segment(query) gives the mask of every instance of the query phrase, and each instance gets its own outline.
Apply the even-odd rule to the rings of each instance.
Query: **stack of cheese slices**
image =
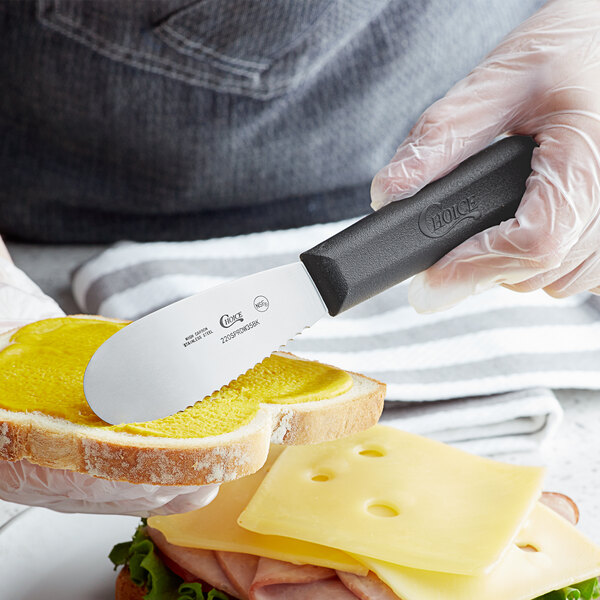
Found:
[[[116,600],[147,598],[199,599],[234,598],[254,600],[494,600],[573,599],[590,600],[599,596],[597,577],[600,573],[600,548],[584,537],[565,516],[575,516],[569,503],[565,501],[566,514],[559,514],[542,501],[543,468],[510,465],[477,457],[431,440],[386,427],[377,426],[337,441],[283,449],[273,445],[266,465],[256,474],[223,485],[212,505],[181,515],[153,517],[139,527],[132,542],[117,545],[110,556],[114,563],[124,565],[117,579]]]

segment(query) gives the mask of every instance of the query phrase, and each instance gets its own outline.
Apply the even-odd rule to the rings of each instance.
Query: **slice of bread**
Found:
[[[40,412],[19,412],[0,408],[0,459],[14,461],[23,459],[41,466],[75,471],[106,479],[160,485],[197,485],[224,482],[256,472],[265,462],[271,442],[278,444],[308,444],[331,440],[366,429],[376,424],[383,409],[385,385],[362,375],[351,373],[352,385],[346,392],[331,398],[292,404],[261,404],[254,418],[248,423],[229,433],[198,438],[174,438],[139,435],[86,426]],[[13,331],[0,336],[0,350],[9,345]]]
[[[149,592],[145,586],[136,586],[131,579],[129,570],[127,566],[124,566],[119,572],[115,584],[115,600],[143,600],[144,596]]]

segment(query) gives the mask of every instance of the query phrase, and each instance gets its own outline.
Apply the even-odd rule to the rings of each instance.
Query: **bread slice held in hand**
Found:
[[[80,315],[39,321],[0,336],[0,460],[24,460],[46,467],[71,470],[113,480],[164,485],[201,485],[232,480],[257,471],[265,463],[270,443],[297,445],[333,440],[368,428],[376,423],[382,411],[385,385],[367,377],[283,353],[274,354],[227,386],[185,410],[163,419],[142,423],[111,425],[102,421],[90,409],[83,392],[83,376],[87,363],[98,346],[127,323],[93,316]]]

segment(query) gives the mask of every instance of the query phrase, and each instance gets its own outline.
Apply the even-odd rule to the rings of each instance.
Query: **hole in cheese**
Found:
[[[329,468],[324,466],[314,465],[312,469],[309,470],[308,475],[312,481],[317,482],[325,482],[329,481],[335,477],[334,471]]]
[[[386,518],[398,516],[400,513],[398,509],[391,504],[383,501],[374,501],[367,506],[367,511],[372,515],[378,517],[386,517]]]
[[[385,452],[382,448],[374,447],[362,447],[358,452],[359,455],[367,457],[381,457],[385,456]]]
[[[517,547],[521,550],[525,552],[532,552],[534,553],[539,552],[539,549],[530,544],[518,544]]]

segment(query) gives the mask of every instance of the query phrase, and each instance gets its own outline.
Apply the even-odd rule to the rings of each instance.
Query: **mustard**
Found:
[[[21,328],[12,335],[9,345],[0,352],[0,408],[18,412],[39,412],[85,426],[141,435],[180,438],[198,438],[230,432],[250,422],[256,414],[261,403],[283,404],[315,401],[340,395],[353,385],[349,374],[341,370],[318,363],[272,355],[227,386],[182,411],[168,417],[147,422],[115,425],[108,424],[95,415],[86,401],[83,389],[83,376],[87,365],[95,350],[107,339],[126,324],[90,318],[66,317],[39,321]]]

